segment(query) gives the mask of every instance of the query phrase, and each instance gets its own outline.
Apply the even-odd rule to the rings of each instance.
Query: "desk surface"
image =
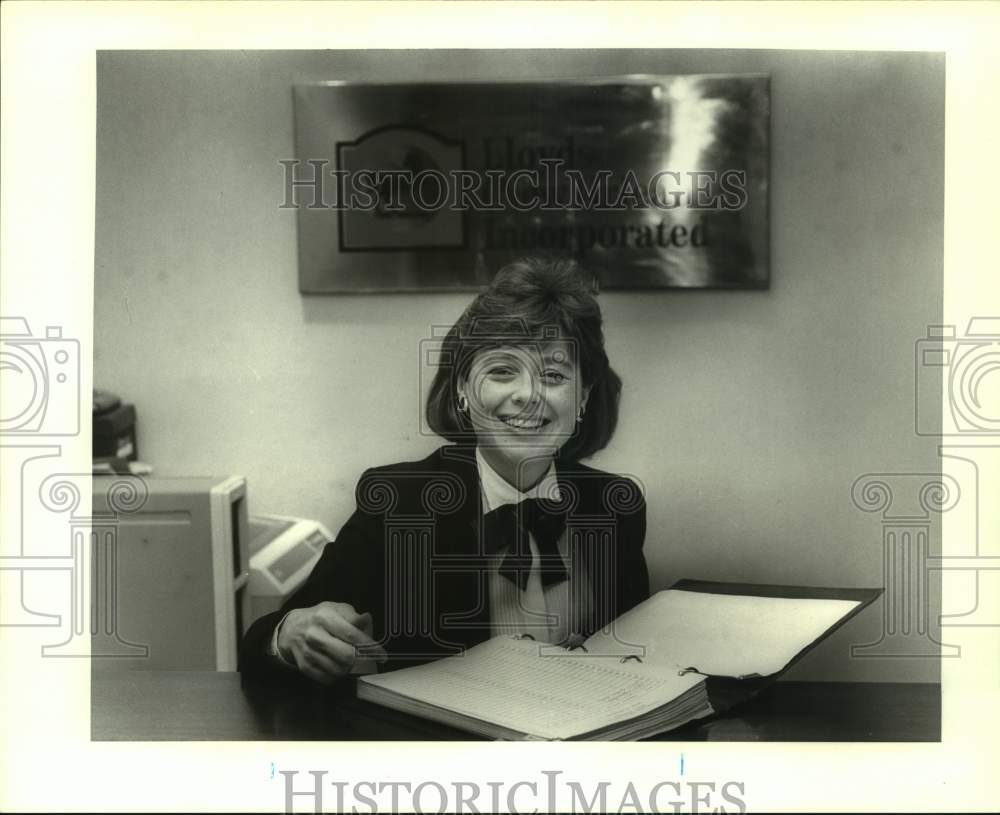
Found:
[[[223,740],[479,740],[469,734],[357,700],[347,691],[333,692],[318,686],[292,694],[288,690],[243,684],[237,673],[157,671],[95,672],[92,677],[92,739],[96,741]],[[726,712],[658,736],[658,740],[689,741],[940,741],[940,686],[929,684],[777,682],[767,687],[757,697]]]

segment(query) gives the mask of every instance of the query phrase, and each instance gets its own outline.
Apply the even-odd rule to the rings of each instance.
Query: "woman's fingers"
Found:
[[[353,665],[353,648],[345,643],[335,642],[332,646],[332,652],[338,655],[332,657],[327,649],[307,649],[303,650],[301,665],[302,672],[311,677],[322,676],[332,680],[349,673]]]
[[[370,613],[359,614],[349,604],[323,603],[316,607],[315,622],[321,626],[334,638],[355,647],[357,655],[381,660],[386,660],[386,651],[372,639],[372,619]]]
[[[355,645],[333,635],[321,625],[312,625],[306,629],[303,635],[303,652],[305,656],[318,655],[335,664],[342,673],[350,672],[355,660]]]
[[[370,613],[367,612],[359,615],[359,621],[353,624],[357,627],[370,637],[373,637],[373,619]]]
[[[359,614],[350,604],[324,602],[298,613],[291,621],[288,635],[292,643],[290,649],[300,670],[313,679],[320,674],[337,676],[350,673],[359,658],[384,660],[386,656],[384,649],[372,640],[372,619],[369,613]],[[285,636],[284,628],[279,636]]]
[[[322,684],[331,685],[340,677],[348,673],[339,664],[317,652],[304,651],[302,657],[299,661],[299,670],[307,677]]]
[[[336,678],[352,672],[360,658],[386,660],[386,654],[383,648],[372,640],[372,616],[368,613],[359,613],[349,604],[324,602],[315,606],[289,612],[279,628],[279,650],[292,658],[300,671],[313,680],[327,684]]]

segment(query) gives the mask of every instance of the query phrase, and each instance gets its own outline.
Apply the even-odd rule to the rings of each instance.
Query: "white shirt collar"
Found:
[[[522,492],[511,485],[505,480],[491,467],[477,446],[475,455],[481,486],[484,514],[506,504],[515,504],[530,498],[538,498],[560,500],[560,495],[554,462],[540,481],[528,491]]]

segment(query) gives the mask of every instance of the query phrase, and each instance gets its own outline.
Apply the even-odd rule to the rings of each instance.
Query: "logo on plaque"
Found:
[[[337,142],[337,169],[344,173],[353,194],[354,205],[340,209],[340,250],[345,252],[399,250],[430,248],[462,249],[465,245],[465,212],[447,207],[447,202],[455,200],[454,182],[455,172],[464,168],[464,146],[462,142],[450,141],[430,131],[403,126],[388,126],[369,132],[354,142]]]

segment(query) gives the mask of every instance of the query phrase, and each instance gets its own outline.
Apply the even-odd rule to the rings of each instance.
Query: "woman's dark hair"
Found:
[[[558,454],[569,461],[585,458],[604,448],[610,440],[617,425],[621,380],[610,366],[604,347],[601,311],[596,299],[596,286],[587,280],[572,260],[529,257],[512,262],[498,272],[488,289],[474,299],[444,339],[439,357],[441,361],[428,394],[426,416],[430,429],[448,440],[467,443],[475,436],[467,415],[457,410],[457,384],[467,378],[475,353],[488,348],[536,341],[569,340],[575,346],[584,386],[590,389],[583,420]]]

